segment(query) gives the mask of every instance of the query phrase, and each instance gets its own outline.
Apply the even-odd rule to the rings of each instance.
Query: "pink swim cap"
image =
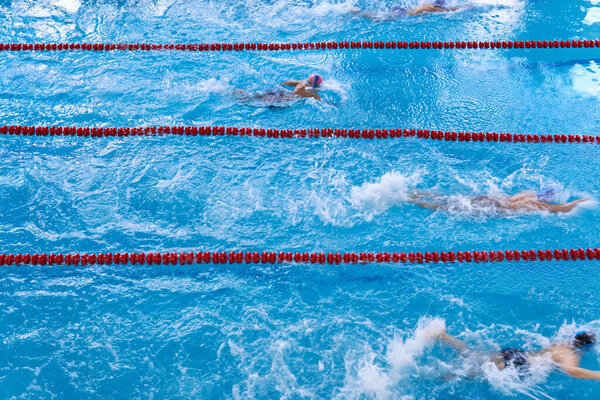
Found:
[[[318,87],[323,81],[323,78],[321,77],[317,74],[313,74],[309,76],[307,80],[309,84],[311,84],[313,87],[314,88]]]

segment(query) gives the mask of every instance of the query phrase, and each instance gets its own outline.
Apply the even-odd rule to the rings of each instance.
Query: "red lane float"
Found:
[[[0,43],[0,51],[151,51],[184,51],[195,52],[218,51],[279,51],[302,50],[368,49],[395,49],[399,50],[408,49],[432,49],[437,50],[460,49],[533,49],[600,48],[600,40],[533,40],[521,41],[503,40],[501,41],[405,41],[355,41],[288,43],[190,43],[168,44],[131,43]]]
[[[281,129],[245,128],[218,126],[161,126],[130,128],[65,127],[61,126],[6,126],[0,126],[0,135],[37,136],[71,136],[99,138],[104,137],[157,136],[167,135],[192,136],[245,136],[275,138],[330,138],[375,139],[385,139],[414,137],[424,139],[465,142],[499,142],[522,143],[595,143],[600,144],[600,136],[553,134],[531,135],[489,132],[463,132],[420,129],[337,129],[327,128],[305,129]]]
[[[510,261],[550,261],[600,260],[600,248],[578,249],[555,249],[480,251],[404,252],[363,252],[359,253],[321,252],[248,252],[234,251],[174,252],[162,253],[158,252],[81,254],[0,254],[0,266],[9,265],[63,265],[74,266],[119,264],[124,265],[171,265],[212,264],[280,264],[287,263],[334,264],[407,263],[415,264],[442,263],[480,263]]]

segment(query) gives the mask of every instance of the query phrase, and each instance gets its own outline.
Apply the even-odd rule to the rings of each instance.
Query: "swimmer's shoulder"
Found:
[[[572,348],[566,344],[562,343],[558,343],[553,345],[549,348],[537,354],[539,355],[550,354],[553,361],[561,365],[567,364],[568,365],[576,365],[578,361],[578,356]]]

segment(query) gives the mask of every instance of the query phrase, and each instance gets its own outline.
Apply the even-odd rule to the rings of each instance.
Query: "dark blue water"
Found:
[[[487,360],[468,360],[426,339],[425,328],[442,324],[479,352],[488,353],[513,345],[536,351],[585,327],[600,332],[600,295],[595,261],[422,266],[203,265],[185,266],[2,267],[0,274],[0,398],[296,398],[491,399],[516,398],[597,399],[600,383],[577,380],[541,367],[525,380],[490,369]],[[97,139],[0,137],[0,225],[2,253],[235,250],[246,251],[419,251],[598,247],[599,146],[428,142],[415,139],[369,140],[170,137]],[[493,51],[351,51],[256,53],[113,52],[3,53],[0,58],[0,109],[2,124],[110,126],[184,125],[229,125],[282,128],[419,128],[535,134],[598,134],[600,99],[599,49]],[[2,2],[1,42],[207,42],[353,40],[506,40],[599,38],[599,5],[584,1],[480,1],[467,11],[375,23],[346,13],[351,6],[383,11],[391,2],[338,3],[279,1],[216,2],[174,1],[86,2],[60,0]],[[569,214],[525,213],[502,214],[463,206],[468,195],[513,193],[554,186],[562,201],[586,196],[591,200]],[[276,108],[241,101],[233,91],[266,92],[288,79],[303,79],[312,72],[324,76],[323,102],[303,101]],[[423,210],[407,202],[415,188],[454,196],[452,212]],[[597,349],[584,357],[583,366],[600,369]],[[474,366],[483,371],[473,379],[465,378]]]

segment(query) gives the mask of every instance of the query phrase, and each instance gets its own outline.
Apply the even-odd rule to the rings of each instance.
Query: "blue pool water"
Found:
[[[598,263],[582,261],[452,265],[361,265],[339,266],[289,265],[5,267],[0,270],[0,399],[68,398],[204,398],[499,399],[510,398],[597,399],[600,395],[600,383],[577,380],[539,368],[524,380],[487,368],[473,380],[466,377],[476,361],[461,359],[450,349],[427,342],[424,327],[442,324],[480,352],[492,352],[508,346],[537,350],[582,328],[600,331]],[[600,233],[598,206],[600,147],[588,145],[468,144],[399,139],[385,141],[162,137],[93,140],[77,138],[28,138],[0,137],[0,225],[2,253],[219,250],[328,251],[419,251],[596,247]],[[185,125],[229,125],[283,128],[409,128],[526,133],[598,134],[600,119],[600,54],[599,50],[353,51],[251,53],[114,52],[7,53],[0,56],[0,110],[3,124],[110,126]],[[599,38],[600,7],[597,1],[559,1],[475,0],[473,10],[376,23],[345,13],[352,6],[381,11],[393,2],[250,1],[141,1],[17,0],[0,3],[0,42],[209,42],[353,40],[506,40]],[[586,196],[592,200],[568,215],[534,213],[501,215],[462,208],[433,213],[405,202],[414,188],[461,196],[518,192],[555,186],[563,200]],[[233,90],[268,91],[286,79],[301,79],[314,71],[325,78],[324,102],[301,101],[286,109],[241,103]],[[582,359],[585,367],[600,369],[598,348]]]

